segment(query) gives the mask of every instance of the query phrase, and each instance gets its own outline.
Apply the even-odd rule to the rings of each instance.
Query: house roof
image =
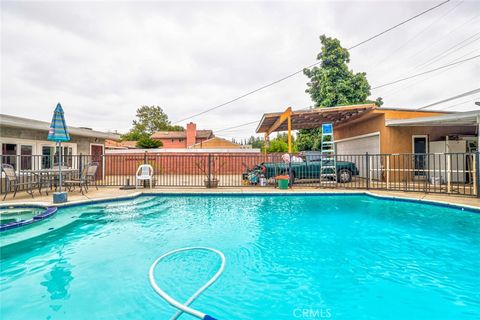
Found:
[[[0,127],[6,127],[37,130],[48,131],[50,127],[50,123],[48,122],[3,114],[0,114]],[[68,126],[68,130],[70,135],[86,137],[100,138],[103,139],[119,140],[120,136],[117,134],[98,131],[93,130],[89,128],[76,127]]]
[[[355,121],[362,121],[370,116],[391,111],[423,113],[426,115],[429,113],[438,114],[450,114],[451,112],[428,110],[419,110],[403,108],[396,108],[378,107],[374,104],[357,105],[312,109],[308,110],[292,111],[291,116],[292,130],[318,128],[324,123],[332,123],[337,126],[349,123]],[[268,113],[264,114],[256,130],[257,133],[264,133],[275,124],[282,114],[282,112],[276,113]],[[287,131],[287,121],[284,121],[275,131]]]
[[[105,141],[105,147],[111,149],[137,149],[136,145],[137,143],[137,141],[116,141],[108,139],[106,140]]]
[[[205,146],[207,147],[205,148],[242,148],[243,146],[226,139],[218,137],[214,137],[195,144],[190,147],[191,148],[201,148]],[[217,145],[214,144],[216,143]]]
[[[175,139],[182,138],[186,139],[186,131],[156,131],[151,137],[151,138],[156,139],[162,139],[177,138]],[[196,130],[196,138],[208,139],[212,137],[213,137],[213,131],[211,130]]]
[[[480,110],[476,110],[474,111],[453,113],[449,114],[435,116],[429,117],[424,117],[409,119],[390,119],[385,121],[386,126],[477,126],[480,122]]]

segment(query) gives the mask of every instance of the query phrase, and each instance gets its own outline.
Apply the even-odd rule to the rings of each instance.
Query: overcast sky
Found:
[[[323,34],[339,38],[344,47],[349,47],[440,2],[436,1],[415,1],[247,2],[170,2],[150,1],[21,2],[1,1],[1,113],[49,121],[57,101],[64,107],[68,124],[124,132],[129,129],[137,108],[142,105],[160,105],[173,122],[229,100],[313,63],[320,48],[319,36]],[[480,1],[453,1],[389,33],[351,51],[351,68],[356,72],[366,72],[370,84],[374,86],[480,54]],[[373,91],[372,98],[382,96],[387,107],[415,108],[480,87],[480,58],[448,69]],[[288,80],[224,107],[190,120],[197,123],[197,128],[217,130],[260,119],[263,113],[283,110],[288,106],[299,109],[313,105],[305,91],[307,78],[300,74]],[[471,110],[476,108],[473,99],[479,94],[434,107],[438,109]],[[228,138],[249,136],[254,133],[255,124],[217,134]]]

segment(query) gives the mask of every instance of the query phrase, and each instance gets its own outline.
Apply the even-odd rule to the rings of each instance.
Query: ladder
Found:
[[[321,154],[320,163],[320,185],[329,185],[337,183],[336,160],[335,153],[335,147],[333,133],[333,124],[329,123],[323,123],[322,126]]]

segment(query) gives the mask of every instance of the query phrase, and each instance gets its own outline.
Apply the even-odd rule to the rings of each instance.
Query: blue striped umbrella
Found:
[[[55,109],[54,113],[50,127],[48,136],[48,140],[58,142],[62,142],[69,141],[70,138],[65,121],[63,108],[59,102]]]
[[[68,132],[64,116],[64,112],[62,107],[60,103],[58,103],[55,109],[50,127],[48,136],[48,140],[58,142],[59,158],[58,164],[59,170],[59,192],[63,191],[62,190],[62,175],[61,171],[62,163],[62,153],[61,142],[69,141],[70,137]]]

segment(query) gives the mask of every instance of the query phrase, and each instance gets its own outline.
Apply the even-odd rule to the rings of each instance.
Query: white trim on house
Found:
[[[352,140],[354,140],[368,137],[377,136],[375,135],[380,135],[380,132],[378,131],[376,132],[371,133],[355,136],[343,139],[337,140],[335,140],[335,143],[344,142]]]

